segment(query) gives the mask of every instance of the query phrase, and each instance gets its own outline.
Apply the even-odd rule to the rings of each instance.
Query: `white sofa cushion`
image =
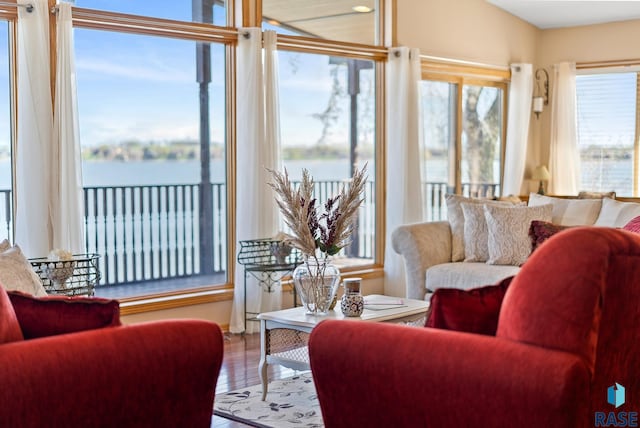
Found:
[[[487,225],[488,237],[488,256],[487,264],[500,265],[511,265],[520,266],[526,261],[532,251],[532,245],[528,234],[532,220],[537,220],[549,222],[551,220],[552,208],[551,204],[529,207],[513,207],[509,208],[494,206],[484,206],[484,212]]]
[[[566,226],[589,225],[593,225],[596,221],[601,210],[602,204],[602,199],[568,199],[552,197],[531,193],[529,197],[529,206],[537,206],[549,204],[553,206],[551,222],[555,224]]]
[[[426,270],[426,287],[427,291],[434,291],[439,288],[454,288],[466,290],[482,286],[494,284],[505,278],[516,274],[521,268],[517,266],[497,265],[489,265],[485,263],[454,262],[434,265]]]
[[[615,227],[624,227],[629,221],[638,216],[640,216],[640,204],[629,202],[622,202],[608,198],[604,198],[602,201],[602,208],[598,217],[595,223],[596,226]]]

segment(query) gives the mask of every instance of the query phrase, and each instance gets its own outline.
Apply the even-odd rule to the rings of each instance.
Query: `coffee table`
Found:
[[[262,400],[265,400],[268,389],[268,378],[267,369],[269,364],[278,364],[296,370],[309,370],[310,366],[307,346],[310,334],[314,327],[323,320],[332,319],[338,319],[360,320],[366,322],[381,322],[398,323],[423,327],[430,302],[419,300],[400,298],[394,298],[378,295],[365,296],[365,311],[360,317],[345,317],[340,310],[338,302],[335,309],[324,315],[308,315],[303,307],[298,307],[259,314],[257,318],[260,322],[261,346],[261,357],[259,365],[259,372],[262,388]]]

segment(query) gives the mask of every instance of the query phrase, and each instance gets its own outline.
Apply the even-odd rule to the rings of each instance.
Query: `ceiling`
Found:
[[[490,3],[542,29],[567,27],[628,20],[640,19],[640,1],[580,1],[572,0],[568,1],[562,0],[485,0]]]

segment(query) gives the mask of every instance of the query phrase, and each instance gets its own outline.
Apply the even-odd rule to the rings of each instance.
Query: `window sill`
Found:
[[[233,284],[227,284],[225,285],[212,287],[208,289],[194,290],[186,290],[159,295],[149,296],[132,299],[122,299],[120,302],[120,312],[121,316],[183,307],[193,305],[233,300]]]

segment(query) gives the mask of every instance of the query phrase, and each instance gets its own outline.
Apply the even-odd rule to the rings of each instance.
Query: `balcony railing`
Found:
[[[204,273],[223,273],[226,268],[227,258],[226,185],[221,183],[211,184],[212,202],[209,212],[200,209],[200,198],[201,186],[197,184],[148,185],[140,186],[100,186],[84,188],[85,230],[85,252],[100,254],[99,266],[102,276],[99,286],[119,285],[188,277]],[[374,182],[368,182],[365,188],[363,205],[360,209],[357,231],[350,247],[343,250],[346,257],[373,259],[375,242],[375,205]],[[433,183],[423,183],[423,198],[426,209],[426,220],[446,220],[446,206],[444,196],[451,190],[446,183]],[[12,225],[11,190],[0,190],[0,233],[11,239]],[[469,196],[491,197],[499,193],[499,184],[476,184],[464,183],[463,194]],[[343,181],[317,181],[314,195],[321,201],[338,192]],[[202,236],[200,224],[202,211],[213,220],[209,236]],[[208,243],[208,266],[203,270],[201,257],[202,243]]]

